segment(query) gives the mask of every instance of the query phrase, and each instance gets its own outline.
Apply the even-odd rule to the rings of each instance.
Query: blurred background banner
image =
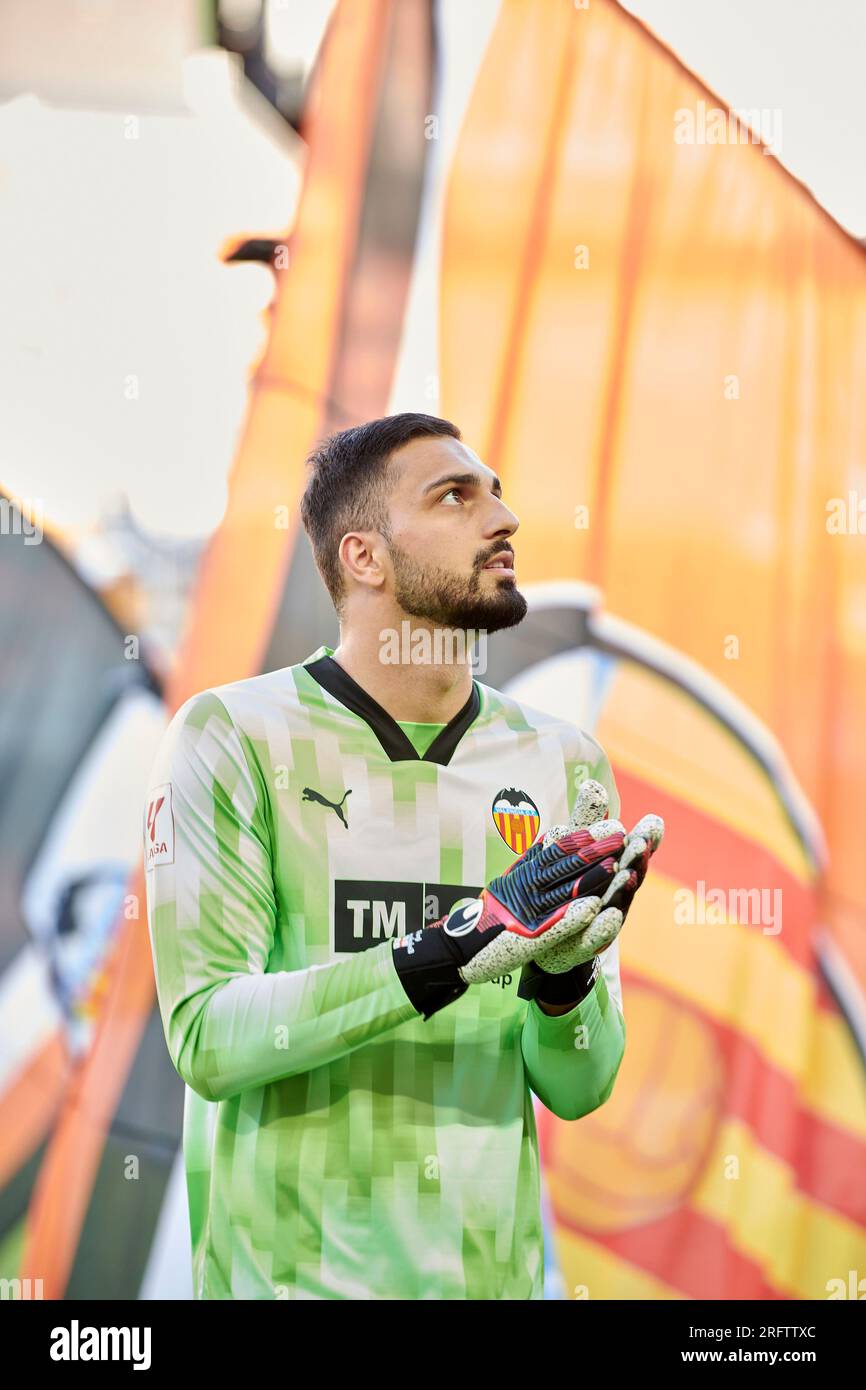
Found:
[[[866,451],[866,256],[757,142],[737,143],[687,143],[685,114],[720,104],[617,5],[595,1],[584,11],[514,2],[502,4],[454,152],[445,204],[441,273],[441,405],[499,477],[522,526],[517,538],[522,572],[557,589],[563,577],[580,576],[599,588],[604,610],[633,625],[631,654],[645,650],[644,633],[669,645],[642,670],[617,650],[595,664],[592,725],[612,758],[625,809],[658,804],[668,828],[638,930],[620,938],[628,1049],[611,1101],[575,1127],[545,1116],[545,1149],[567,1285],[588,1285],[594,1296],[823,1297],[827,1280],[864,1267],[866,1128],[863,1069],[866,887],[850,872],[865,834],[866,552],[862,531],[831,532],[828,504],[863,486]],[[738,922],[742,891],[777,890],[777,920],[763,909]],[[698,883],[719,895],[702,922]]]
[[[81,71],[23,39],[36,11],[11,3],[0,80],[0,167],[16,196],[10,242],[38,241],[48,285],[25,273],[2,344],[9,361],[0,485],[0,863],[0,1277],[37,1280],[46,1298],[190,1298],[187,1194],[180,1150],[183,1088],[168,1059],[155,999],[139,852],[145,778],[166,719],[193,691],[299,661],[339,634],[297,514],[307,452],[324,433],[404,408],[446,416],[493,470],[521,524],[515,543],[528,618],[490,643],[485,681],[594,732],[611,757],[627,823],[652,805],[668,832],[620,947],[628,1047],[611,1100],[575,1125],[535,1107],[544,1168],[548,1297],[780,1299],[856,1297],[866,1273],[866,889],[852,874],[864,828],[866,657],[866,427],[866,253],[773,154],[778,122],[743,122],[614,0],[480,0],[470,9],[454,0],[158,6],[161,36],[129,4],[71,7],[92,34]],[[26,152],[60,142],[66,119],[74,137],[50,178],[61,187],[67,161],[94,194],[89,216],[72,228],[81,259],[54,258]],[[135,206],[98,191],[93,150],[118,163]],[[118,283],[137,337],[112,319]],[[134,242],[125,271],[110,260],[124,235]]]

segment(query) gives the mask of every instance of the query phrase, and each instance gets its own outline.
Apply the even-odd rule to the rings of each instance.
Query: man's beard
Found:
[[[481,566],[476,566],[469,577],[457,576],[429,563],[421,564],[389,539],[388,543],[395,574],[395,600],[407,614],[448,628],[482,630],[489,633],[518,624],[527,613],[527,603],[512,580],[500,580],[485,593],[482,586],[488,583],[481,578]]]

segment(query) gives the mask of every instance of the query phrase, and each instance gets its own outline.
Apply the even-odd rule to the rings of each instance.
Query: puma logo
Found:
[[[348,789],[338,803],[334,803],[312,788],[304,787],[302,794],[302,800],[316,802],[333,809],[345,827],[348,828],[348,824],[342,808],[347,796],[350,794],[352,789]]]

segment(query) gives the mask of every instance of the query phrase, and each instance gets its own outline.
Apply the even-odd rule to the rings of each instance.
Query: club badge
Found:
[[[538,833],[540,825],[540,814],[537,806],[533,800],[525,791],[513,788],[505,788],[498,792],[492,804],[492,816],[498,832],[512,850],[519,855],[524,853],[533,843]]]

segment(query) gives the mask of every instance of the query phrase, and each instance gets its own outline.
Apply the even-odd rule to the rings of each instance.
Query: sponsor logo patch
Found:
[[[334,883],[334,949],[336,953],[357,953],[388,939],[392,941],[410,939],[419,930],[449,913],[459,901],[480,895],[483,886],[397,881],[336,879]]]
[[[172,788],[170,783],[153,789],[147,804],[145,835],[145,868],[147,872],[158,865],[174,863],[175,843],[175,832],[172,805]]]

